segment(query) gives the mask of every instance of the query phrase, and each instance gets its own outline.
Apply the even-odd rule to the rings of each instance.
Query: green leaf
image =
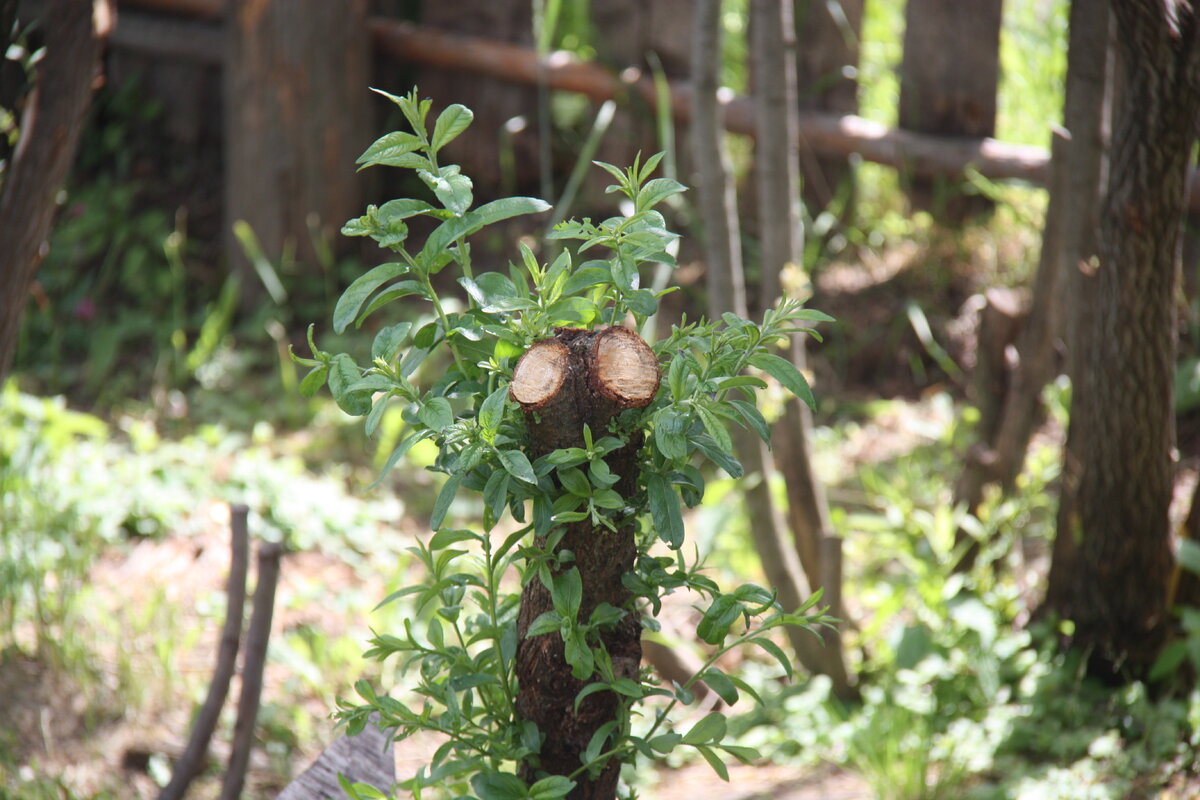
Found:
[[[648,741],[649,746],[655,751],[661,754],[669,754],[676,746],[682,742],[683,737],[680,734],[673,732],[656,735]]]
[[[757,353],[749,359],[751,365],[768,373],[782,384],[785,388],[811,408],[815,408],[815,400],[808,382],[800,372],[790,360],[768,353]]]
[[[638,211],[646,211],[671,196],[686,191],[686,187],[677,181],[667,178],[657,178],[646,183],[638,193],[637,201]]]
[[[367,489],[372,490],[378,486],[386,477],[399,461],[411,448],[415,444],[428,436],[425,432],[411,434],[399,443],[399,444],[393,451],[383,466],[379,475],[376,479]]]
[[[574,702],[574,711],[577,713],[582,701],[592,694],[602,691],[609,691],[612,687],[608,684],[604,682],[593,682],[584,687],[577,695]]]
[[[431,145],[434,150],[439,150],[463,132],[473,121],[473,111],[460,104],[452,104],[442,111],[435,123],[433,134],[431,138]]]
[[[542,212],[548,210],[551,206],[540,199],[525,197],[511,197],[493,201],[442,223],[430,235],[422,251],[422,255],[431,259],[444,251],[457,240],[474,233],[486,226],[503,220],[522,215]]]
[[[640,289],[624,297],[626,304],[630,310],[637,314],[644,316],[652,316],[658,311],[658,301],[654,293],[648,289]]]
[[[572,494],[581,497],[589,497],[592,493],[592,484],[580,469],[573,467],[557,471],[559,478],[564,488]]]
[[[723,672],[715,667],[711,667],[700,673],[700,677],[727,705],[735,705],[739,698],[739,694],[732,680]]]
[[[463,478],[463,473],[455,473],[449,477],[438,494],[431,516],[430,525],[431,529],[436,530],[440,528],[451,503],[455,496]]]
[[[568,296],[577,294],[582,291],[611,281],[611,272],[606,262],[593,261],[577,270],[567,278],[562,290],[563,294]]]
[[[688,418],[684,412],[676,408],[669,407],[655,416],[654,442],[656,447],[664,457],[674,460],[686,458],[687,454],[687,443],[685,434]]]
[[[557,800],[566,796],[577,786],[576,782],[564,776],[557,775],[547,777],[537,781],[529,787],[528,800]]]
[[[505,470],[514,477],[529,484],[536,485],[537,478],[527,456],[520,450],[498,450],[497,454]]]
[[[417,412],[418,419],[432,431],[441,431],[450,426],[454,421],[454,413],[448,400],[443,397],[432,397],[425,401],[419,408]]]
[[[478,420],[484,440],[489,444],[493,444],[501,421],[502,421],[509,393],[509,386],[505,383],[496,389],[482,402],[478,415]]]
[[[582,601],[582,580],[578,567],[574,567],[554,577],[551,589],[551,597],[554,608],[563,617],[570,620],[576,620]]]
[[[500,470],[493,470],[485,485],[483,496],[485,504],[492,514],[493,520],[499,520],[507,504],[508,496],[508,489],[511,477],[507,472]]]
[[[731,438],[725,426],[717,416],[706,406],[702,404],[696,404],[695,408],[698,413],[705,428],[720,450],[732,454],[733,447]]]
[[[724,715],[715,712],[709,714],[702,719],[685,734],[681,740],[683,744],[698,745],[707,744],[721,739],[726,735],[727,721]]]
[[[338,406],[346,413],[355,416],[364,416],[370,412],[372,405],[371,391],[352,391],[351,387],[362,378],[362,372],[349,355],[342,353],[332,358],[328,379],[330,389]]]
[[[753,405],[747,402],[739,400],[727,400],[738,413],[746,424],[765,442],[770,443],[770,428],[760,411]]]
[[[744,469],[739,461],[728,452],[719,448],[709,435],[694,436],[692,440],[698,449],[711,461],[726,472],[731,478],[740,478],[744,473]]]
[[[524,800],[528,795],[528,787],[519,777],[510,773],[492,772],[480,772],[471,777],[471,785],[480,800]]]
[[[684,528],[678,496],[668,480],[662,475],[655,473],[647,473],[645,477],[649,505],[653,524],[657,535],[673,549],[679,550],[684,540]]]
[[[578,680],[585,680],[591,676],[595,670],[593,653],[578,629],[564,630],[564,656],[566,661],[571,667],[572,676]]]
[[[421,139],[412,133],[402,132],[392,132],[380,137],[359,156],[355,163],[365,166],[378,165],[405,167],[422,167],[428,165],[428,160],[414,153],[422,147]]]
[[[1155,682],[1174,675],[1187,656],[1186,640],[1179,639],[1171,643],[1164,648],[1152,666],[1148,676],[1149,681]]]
[[[715,752],[707,746],[700,745],[695,747],[714,771],[723,781],[729,782],[730,778],[727,767]]]
[[[325,383],[329,372],[329,366],[321,364],[315,367],[309,371],[299,385],[299,392],[306,397],[313,397]]]
[[[402,297],[416,295],[429,299],[426,290],[419,282],[412,280],[404,280],[393,284],[375,296],[358,314],[353,323],[357,326],[361,326],[362,322],[382,306]]]
[[[398,262],[389,262],[377,266],[355,280],[347,287],[336,304],[333,317],[333,325],[335,332],[342,333],[350,323],[354,321],[363,302],[379,287],[408,271],[408,265]]]
[[[467,212],[473,201],[473,183],[469,177],[460,173],[456,164],[441,168],[441,174],[436,174],[428,170],[419,170],[418,174],[430,187],[444,207],[460,218]]]
[[[742,607],[732,595],[722,594],[716,597],[705,612],[703,618],[697,627],[697,634],[704,641],[710,644],[719,645],[724,639],[732,626],[742,613]]]
[[[372,360],[383,359],[390,362],[395,358],[400,347],[413,325],[409,322],[402,322],[381,329],[374,339],[371,352]]]
[[[765,637],[753,637],[749,641],[757,645],[775,658],[782,667],[790,680],[794,675],[794,669],[791,661],[780,647],[775,642]]]
[[[559,631],[562,626],[562,618],[557,611],[550,610],[542,613],[531,623],[526,633],[526,638],[531,638],[537,636]]]
[[[442,550],[464,541],[472,540],[477,541],[481,539],[481,536],[465,529],[448,529],[438,531],[431,537],[427,544],[428,550],[433,551]]]

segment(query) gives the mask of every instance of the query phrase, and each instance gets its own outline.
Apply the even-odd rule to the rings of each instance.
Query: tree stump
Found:
[[[509,393],[524,411],[528,426],[530,457],[537,458],[559,448],[584,446],[583,428],[587,425],[596,441],[606,435],[611,421],[624,410],[648,406],[657,392],[662,374],[654,352],[635,332],[614,327],[601,330],[558,329],[555,337],[535,343],[517,363]],[[537,576],[531,574],[520,601],[516,667],[519,684],[517,709],[522,718],[535,722],[543,738],[539,759],[525,768],[529,779],[537,768],[550,774],[569,775],[582,765],[581,756],[598,728],[618,717],[620,698],[613,692],[592,693],[575,709],[575,697],[596,675],[582,681],[574,677],[565,657],[563,638],[557,631],[526,638],[531,622],[553,608],[550,591]],[[635,522],[631,519],[614,532],[585,520],[568,524],[555,547],[556,552],[570,551],[582,579],[583,595],[579,616],[585,623],[598,605],[604,602],[629,613],[601,636],[618,678],[636,679],[641,663],[641,625],[621,576],[632,570],[637,551]],[[613,489],[626,499],[637,493],[637,454],[643,441],[640,431],[632,433],[624,446],[606,455],[607,466],[619,479]],[[620,765],[614,760],[593,778],[582,774],[570,798],[614,798]]]

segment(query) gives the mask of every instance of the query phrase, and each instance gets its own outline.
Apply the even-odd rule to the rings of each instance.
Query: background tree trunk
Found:
[[[1118,27],[1117,68],[1122,84],[1115,124],[1108,186],[1101,213],[1096,309],[1082,353],[1087,371],[1081,391],[1091,399],[1083,451],[1078,514],[1058,536],[1072,536],[1079,544],[1066,592],[1065,616],[1075,621],[1075,643],[1094,652],[1088,668],[1095,674],[1110,678],[1139,676],[1155,659],[1165,634],[1167,582],[1172,562],[1167,515],[1172,493],[1173,379],[1175,344],[1175,296],[1179,283],[1179,239],[1185,196],[1185,178],[1195,136],[1200,95],[1200,19],[1192,6],[1175,6],[1178,30],[1165,9],[1152,0],[1120,1],[1112,4]]]
[[[796,145],[795,42],[790,0],[752,0],[751,50],[754,55],[755,104],[758,133],[755,154],[761,254],[761,297],[764,305],[772,302],[781,294],[783,270],[790,265],[797,271],[801,264],[803,246],[799,212],[799,165]],[[780,465],[786,480],[794,554],[798,556],[810,587],[823,586],[822,551],[839,542],[833,538],[825,496],[811,469],[808,451],[808,432],[812,423],[807,408],[793,398],[785,407],[785,418],[773,433]],[[807,667],[830,677],[836,693],[845,699],[856,696],[853,677],[846,669],[839,632],[825,633],[825,648],[817,652],[821,663]],[[783,559],[767,570],[778,572],[790,559],[771,552],[780,547],[778,534],[772,534],[764,523],[774,515],[764,516],[752,515],[759,551],[766,565],[772,557]],[[804,347],[798,337],[793,342],[791,355],[798,368],[804,369]],[[763,492],[770,477],[770,461],[759,447]],[[790,585],[804,588],[797,575],[791,575]],[[793,602],[783,596],[784,585],[779,585],[782,603]],[[830,612],[837,617],[843,610],[831,607]],[[831,589],[833,596],[840,596],[840,589]]]
[[[900,79],[899,126],[904,130],[953,136],[990,137],[995,133],[996,96],[999,68],[999,43],[1002,15],[1002,0],[908,0]],[[991,209],[991,202],[979,196],[963,194],[961,179],[913,177],[909,181],[908,192],[913,208],[930,211],[943,224],[956,225]]]
[[[350,167],[372,140],[369,116],[368,67],[371,47],[366,25],[367,0],[331,4],[322,0],[261,0],[243,3],[230,1],[226,6],[224,240],[226,264],[243,272],[243,308],[252,308],[262,297],[262,288],[231,229],[239,219],[250,224],[267,258],[275,260],[293,248],[300,262],[316,263],[316,252],[312,245],[313,228],[336,250],[345,250],[348,241],[337,233],[347,219],[360,213],[364,198],[361,178]]]
[[[795,0],[797,91],[798,108],[804,111],[823,111],[846,115],[857,114],[857,79],[864,0]],[[813,217],[830,207],[844,220],[853,216],[853,173],[846,159],[819,156],[800,139],[800,161],[803,200]]]
[[[95,23],[109,21],[115,12],[104,0],[96,3],[73,0],[50,0],[45,8],[45,55],[37,67],[37,84],[21,120],[20,137],[0,190],[0,384],[10,371],[20,334],[20,325],[31,284],[48,247],[48,238],[57,206],[57,194],[65,185],[89,106],[103,38],[108,29],[98,30]]]
[[[538,187],[541,138],[538,125],[539,103],[538,91],[535,87],[515,85],[498,79],[435,67],[420,69],[417,81],[423,95],[443,104],[457,102],[471,108],[475,115],[474,123],[447,148],[447,155],[481,186],[511,185],[510,192],[534,191]],[[452,2],[427,2],[422,4],[421,23],[452,33],[481,37],[532,48],[534,44],[532,4],[529,0],[456,0]]]
[[[1081,390],[1073,392],[1067,440],[1064,447],[1055,540],[1043,609],[1066,613],[1068,599],[1064,590],[1069,586],[1078,542],[1068,531],[1078,530],[1078,489],[1083,466],[1081,444],[1087,437],[1088,400],[1082,391],[1087,373],[1083,352],[1086,330],[1093,314],[1096,293],[1095,264],[1102,178],[1105,171],[1113,83],[1109,75],[1113,60],[1111,15],[1106,0],[1072,0],[1070,15],[1069,52],[1064,103],[1064,124],[1070,135],[1065,147],[1069,160],[1066,196],[1062,213],[1061,256],[1063,267],[1058,294],[1066,301],[1062,333],[1066,348],[1066,370],[1073,386]]]

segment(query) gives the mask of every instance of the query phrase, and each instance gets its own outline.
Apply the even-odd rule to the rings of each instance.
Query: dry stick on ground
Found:
[[[243,622],[248,562],[247,506],[242,505],[231,506],[231,564],[226,593],[226,614],[218,649],[216,665],[206,698],[197,716],[185,749],[176,764],[170,780],[160,793],[158,800],[180,800],[205,762],[209,744],[227,695],[230,682],[235,669]]]
[[[50,0],[45,9],[46,52],[37,69],[37,83],[20,124],[20,137],[0,189],[0,383],[10,369],[19,337],[20,323],[34,277],[45,253],[51,225],[57,208],[57,197],[65,183],[85,121],[106,26],[112,12],[107,2],[84,2],[80,0]]]
[[[251,619],[247,633],[237,717],[230,758],[220,796],[221,800],[238,800],[241,795],[254,738],[263,682],[263,677],[274,607],[275,593],[283,548],[280,543],[267,542],[260,545],[257,556],[257,574]]]
[[[561,328],[554,338],[534,343],[515,366],[510,394],[524,411],[529,431],[531,459],[561,448],[584,446],[583,425],[600,437],[613,417],[625,409],[644,407],[655,398],[661,375],[658,361],[650,347],[634,332],[617,327],[594,331]],[[575,709],[575,697],[592,678],[576,680],[565,658],[563,638],[556,632],[526,638],[531,622],[554,607],[549,590],[536,575],[525,585],[519,610],[516,670],[519,686],[516,709],[522,718],[534,722],[545,736],[537,766],[551,774],[570,775],[582,765],[581,757],[596,730],[617,717],[619,697],[614,691],[591,694]],[[579,618],[585,622],[600,603],[629,610],[631,595],[622,582],[622,575],[633,570],[637,549],[633,523],[613,532],[585,520],[568,524],[555,549],[572,551],[583,584]],[[601,636],[617,678],[636,678],[641,665],[640,625],[637,613],[632,611]],[[613,474],[621,477],[613,489],[625,498],[637,492],[637,454],[643,441],[640,433],[633,433],[627,445],[609,454],[605,459]],[[614,797],[620,764],[612,760],[596,777],[580,776],[572,800],[608,800]],[[532,765],[525,765],[526,777],[532,779]],[[537,544],[546,547],[545,536]]]
[[[758,134],[755,157],[759,204],[762,290],[764,298],[776,298],[783,287],[782,273],[786,265],[801,265],[803,248],[799,209],[799,162],[796,144],[796,96],[794,58],[794,30],[791,0],[753,0],[750,5]],[[776,427],[774,435],[778,463],[785,478],[793,542],[790,550],[799,555],[805,572],[791,577],[792,589],[802,589],[804,577],[815,587],[837,573],[822,569],[821,554],[840,547],[840,540],[833,535],[824,491],[812,471],[808,442],[811,419],[808,407],[793,397],[785,406],[784,424]],[[836,696],[851,700],[858,697],[854,679],[845,663],[840,630],[823,631],[824,646],[814,649],[807,643],[808,633],[796,630],[791,639],[807,669],[829,676]],[[782,544],[753,524],[764,563],[770,560],[769,551]],[[805,369],[803,340],[797,338],[792,341],[791,357],[798,369]],[[789,610],[800,606],[794,598],[784,596],[785,586],[780,585],[780,599]],[[840,589],[830,588],[831,596],[840,598]],[[834,615],[841,615],[841,608],[829,608]]]

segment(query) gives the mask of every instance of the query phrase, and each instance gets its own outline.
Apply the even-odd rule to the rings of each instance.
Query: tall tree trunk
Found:
[[[721,124],[720,108],[717,100],[719,61],[711,55],[721,50],[721,0],[699,0],[695,7],[693,50],[694,103],[691,130],[699,222],[705,245],[709,317],[717,320],[725,311],[748,317],[736,199]],[[760,477],[745,492],[746,514],[752,522],[751,533],[768,581],[778,590],[781,604],[786,608],[798,608],[810,593],[810,584],[794,547],[788,540],[785,521],[776,506],[768,484],[773,464],[762,443],[753,433],[739,428],[734,431],[737,453],[748,474]],[[789,629],[789,640],[804,668],[816,674],[825,674],[834,679],[837,695],[851,698],[854,693],[839,653],[801,629]]]
[[[1041,390],[1056,374],[1058,345],[1070,323],[1061,298],[1068,298],[1066,306],[1078,310],[1088,307],[1087,273],[1079,266],[1094,254],[1102,144],[1100,140],[1104,105],[1104,74],[1108,41],[1108,10],[1104,0],[1074,0],[1071,10],[1067,84],[1064,103],[1064,132],[1053,135],[1050,193],[1031,308],[1016,341],[1017,360],[1007,379],[995,428],[969,453],[956,488],[955,500],[974,512],[981,501],[983,486],[997,482],[1005,492],[1010,491],[1021,469],[1034,430],[1041,415]],[[971,546],[958,566],[966,568],[973,562],[978,547]]]
[[[337,233],[344,222],[362,209],[362,180],[349,167],[370,142],[368,68],[370,45],[366,24],[367,0],[333,4],[320,0],[229,0],[226,7],[225,118],[225,263],[243,272],[243,307],[250,308],[262,297],[262,287],[232,230],[236,221],[249,223],[269,260],[293,250],[302,262],[315,263],[317,254],[312,245],[312,224],[340,251],[347,245]]]
[[[925,133],[976,138],[992,136],[995,131],[996,93],[999,71],[999,44],[1003,0],[908,0],[900,81],[899,124],[902,129]],[[955,226],[991,208],[991,202],[979,196],[963,194],[961,179],[911,177],[907,193],[914,208],[931,211],[939,222]]]
[[[857,114],[857,79],[864,0],[795,0],[795,23],[797,39],[797,87],[798,107],[804,111],[824,111],[847,115]],[[813,215],[833,206],[840,219],[849,219],[853,212],[853,173],[846,159],[818,156],[800,139],[800,162],[803,200]]]
[[[1174,299],[1179,283],[1179,246],[1187,168],[1196,133],[1200,103],[1200,17],[1192,5],[1177,4],[1170,13],[1154,0],[1114,0],[1112,6],[1118,26],[1117,69],[1121,81],[1107,190],[1101,212],[1096,306],[1082,354],[1087,372],[1079,390],[1089,398],[1087,437],[1083,443],[1078,513],[1058,535],[1074,537],[1079,544],[1062,611],[1075,622],[1075,643],[1093,652],[1089,667],[1093,673],[1110,679],[1140,675],[1155,659],[1165,634],[1167,582],[1172,565],[1167,514],[1172,492],[1173,405],[1172,400],[1176,316]]]
[[[762,298],[778,298],[785,268],[799,269],[802,259],[802,232],[799,213],[799,168],[795,134],[797,119],[794,55],[795,39],[791,0],[752,0],[752,48],[754,55],[755,104],[757,125],[756,170],[760,232]],[[822,551],[840,543],[832,534],[825,497],[812,471],[808,451],[808,434],[812,420],[806,408],[793,398],[787,405],[783,425],[777,426],[774,437],[786,483],[794,548],[811,587],[823,586]],[[853,678],[846,669],[839,631],[827,633],[819,671],[830,677],[839,696],[848,698],[856,695]],[[798,368],[804,369],[804,347],[799,337],[793,342],[791,355]],[[761,448],[763,483],[767,484],[770,463]],[[760,528],[770,516],[756,517],[752,528]],[[765,547],[777,546],[762,533]],[[831,595],[840,597],[840,587],[831,587]],[[765,561],[773,555],[760,546]],[[839,615],[842,609],[832,608],[831,613]]]
[[[48,246],[47,241],[57,206],[57,195],[65,185],[90,103],[105,28],[99,28],[97,23],[110,24],[114,9],[104,0],[94,3],[75,0],[50,0],[45,7],[46,52],[37,67],[37,83],[21,122],[20,137],[0,189],[0,384],[11,369],[30,287]]]
[[[1069,154],[1067,201],[1062,213],[1062,282],[1057,293],[1066,299],[1062,333],[1066,346],[1066,369],[1073,386],[1081,390],[1073,393],[1067,439],[1064,448],[1055,541],[1043,609],[1063,613],[1068,605],[1065,589],[1070,583],[1078,541],[1069,531],[1078,530],[1078,491],[1083,465],[1081,443],[1087,440],[1088,397],[1082,392],[1088,369],[1083,354],[1085,334],[1095,307],[1097,236],[1101,190],[1105,166],[1113,83],[1109,78],[1113,60],[1111,12],[1107,0],[1072,0],[1070,15],[1069,52],[1064,105],[1064,124],[1070,135],[1066,148]]]

